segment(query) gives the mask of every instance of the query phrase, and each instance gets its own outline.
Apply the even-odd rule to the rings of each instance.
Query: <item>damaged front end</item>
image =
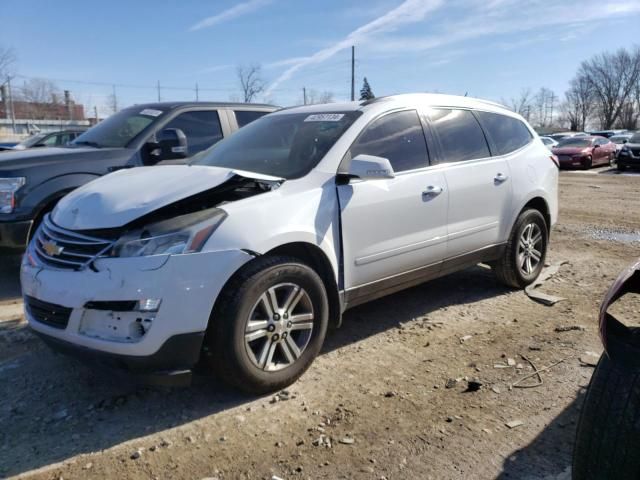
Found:
[[[279,187],[281,179],[251,178],[243,172],[220,171],[216,183],[187,196],[183,188],[161,194],[162,202],[144,201],[148,195],[130,190],[129,202],[122,201],[112,190],[113,180],[72,194],[50,215],[46,216],[30,244],[22,264],[21,275],[26,317],[31,327],[54,349],[77,356],[98,358],[103,363],[122,367],[134,374],[176,378],[176,372],[190,376],[190,371],[198,362],[203,339],[215,300],[228,279],[254,256],[240,249],[206,250],[206,242],[227,216],[223,205],[268,192]],[[127,204],[138,213],[133,219]],[[116,190],[122,195],[124,189],[120,186]]]
[[[608,291],[601,305],[599,315],[599,326],[600,336],[607,354],[612,360],[634,367],[640,367],[640,326],[626,325],[609,312],[610,307],[617,301],[627,294],[631,293],[640,294],[640,259],[625,269],[617,278]]]

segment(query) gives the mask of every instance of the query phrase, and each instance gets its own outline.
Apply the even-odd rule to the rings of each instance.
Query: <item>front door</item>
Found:
[[[370,294],[402,282],[405,274],[418,273],[426,267],[436,271],[446,251],[448,187],[442,170],[430,169],[423,128],[416,111],[408,110],[388,114],[373,121],[363,132],[350,149],[349,159],[361,154],[373,155],[389,159],[396,175],[394,179],[364,180],[352,180],[349,184],[337,186],[341,211],[345,289],[354,292],[365,291]]]

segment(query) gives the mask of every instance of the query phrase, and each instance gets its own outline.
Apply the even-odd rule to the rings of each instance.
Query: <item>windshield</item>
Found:
[[[35,145],[39,142],[46,137],[47,134],[43,133],[41,133],[32,136],[17,144],[26,148],[29,148]]]
[[[248,171],[290,179],[302,177],[314,168],[338,139],[362,112],[345,112],[317,113],[299,113],[268,115],[244,127],[228,139],[217,144],[202,155],[193,159],[192,164],[224,167]]]
[[[590,147],[592,143],[592,139],[586,139],[582,137],[574,137],[561,140],[557,146],[558,147],[582,147],[580,148]]]
[[[104,120],[85,132],[74,140],[71,144],[78,146],[87,145],[99,148],[106,147],[122,148],[127,146],[129,142],[151,125],[156,119],[162,116],[165,112],[157,109],[143,108],[128,108],[113,115]]]

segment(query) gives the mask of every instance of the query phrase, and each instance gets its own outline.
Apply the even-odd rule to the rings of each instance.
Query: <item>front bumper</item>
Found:
[[[562,156],[558,156],[560,165],[561,168],[566,169],[579,168],[583,168],[588,160],[588,156],[572,157]]]
[[[27,221],[0,222],[0,249],[11,250],[24,250],[27,244],[29,234],[33,224],[32,219]]]
[[[99,259],[94,262],[95,269],[88,268],[80,271],[59,269],[39,265],[30,247],[23,259],[21,271],[22,292],[25,297],[25,315],[30,326],[49,343],[71,346],[89,356],[102,357],[106,355],[116,359],[115,363],[132,370],[131,366],[147,365],[143,370],[158,369],[163,371],[184,370],[193,367],[199,358],[201,342],[190,342],[182,347],[190,349],[177,356],[166,345],[174,338],[184,335],[204,336],[215,300],[230,276],[253,256],[239,250],[204,252],[184,255]],[[158,312],[141,313],[96,307],[96,302],[129,302],[143,299],[162,299]],[[64,323],[45,322],[40,308],[37,312],[29,307],[33,300],[62,307],[66,315]],[[136,328],[136,315],[151,323],[145,333],[129,337],[127,333]]]
[[[635,156],[627,153],[625,154],[619,154],[616,160],[617,166],[625,168],[625,167],[632,168],[640,168],[640,156]]]

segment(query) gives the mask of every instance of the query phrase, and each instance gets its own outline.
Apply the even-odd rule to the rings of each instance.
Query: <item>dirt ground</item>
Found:
[[[560,221],[552,234],[549,264],[566,262],[540,290],[567,299],[549,307],[534,302],[521,291],[510,291],[497,284],[489,269],[480,266],[379,300],[346,312],[343,328],[330,333],[323,352],[303,378],[285,392],[261,398],[247,397],[206,379],[198,379],[193,388],[169,390],[138,387],[91,370],[73,360],[52,353],[26,329],[20,310],[17,258],[0,257],[0,476],[40,479],[112,478],[171,479],[441,479],[458,478],[569,479],[573,438],[583,394],[593,370],[591,364],[601,350],[596,327],[596,312],[602,296],[622,268],[640,255],[640,175],[616,175],[602,170],[561,174]],[[529,389],[509,386],[533,371],[531,363],[540,368],[557,364],[542,373],[543,384]],[[536,385],[536,376],[522,381],[520,385]],[[629,308],[640,310],[640,301]]]

